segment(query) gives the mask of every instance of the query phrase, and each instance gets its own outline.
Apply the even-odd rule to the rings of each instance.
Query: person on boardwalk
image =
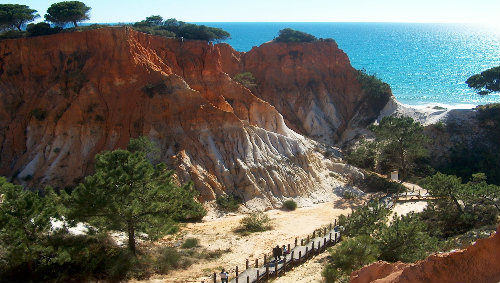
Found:
[[[287,247],[284,245],[282,246],[283,256],[285,256],[285,258],[288,253]]]
[[[221,282],[224,283],[228,283],[228,273],[224,270],[226,269],[222,269],[221,274],[220,272]]]
[[[277,262],[278,261],[281,259],[282,252],[282,249],[281,249],[278,244],[274,249],[273,247],[273,256]]]

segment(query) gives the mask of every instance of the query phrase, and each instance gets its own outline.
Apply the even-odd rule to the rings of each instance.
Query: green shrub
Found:
[[[36,108],[31,111],[31,115],[35,117],[37,120],[42,121],[46,119],[47,114],[46,110],[40,108]]]
[[[342,197],[343,198],[347,200],[353,200],[357,198],[357,195],[354,193],[350,191],[346,191],[346,193],[345,191]]]
[[[332,258],[332,262],[324,268],[322,274],[326,282],[337,282],[340,278],[349,276],[351,272],[360,268],[365,265],[376,261],[380,253],[380,251],[377,245],[369,235],[363,235],[353,238],[349,238],[343,241],[332,249],[330,249],[330,257]]]
[[[241,203],[241,199],[239,197],[231,195],[224,195],[216,198],[216,202],[219,208],[220,209],[227,212],[234,212],[238,210]]]
[[[256,86],[255,82],[255,78],[251,72],[243,72],[238,74],[233,77],[233,80],[240,83],[246,87],[250,89]]]
[[[28,34],[27,32],[23,31],[14,30],[10,30],[2,33],[0,33],[0,39],[10,39],[26,37]]]
[[[193,248],[194,247],[198,246],[199,242],[197,238],[189,238],[185,240],[181,247],[185,249]]]
[[[288,210],[295,210],[297,207],[297,203],[293,200],[288,200],[283,203],[283,208],[284,208]]]
[[[176,249],[169,247],[165,247],[163,248],[162,248],[158,251],[159,255],[154,263],[155,271],[162,274],[167,274],[170,270],[181,267],[181,255]]]
[[[374,142],[367,141],[363,139],[359,143],[358,145],[351,149],[346,157],[346,161],[350,164],[364,169],[373,170],[375,166],[377,153],[376,152],[376,143]]]
[[[286,28],[279,31],[279,35],[278,37],[274,39],[274,41],[279,42],[285,42],[289,43],[294,42],[310,42],[317,41],[316,37],[310,34],[303,32],[291,29],[292,28]]]
[[[369,95],[375,98],[380,99],[388,99],[390,96],[390,91],[389,93],[390,88],[388,84],[384,82],[375,75],[374,74],[370,75],[366,73],[366,70],[357,70],[357,78],[365,92]]]
[[[414,262],[423,259],[431,252],[437,250],[438,246],[438,239],[430,236],[427,232],[429,227],[414,214],[410,214],[406,216],[400,216],[394,215],[393,219],[390,226],[385,226],[380,230],[375,232],[375,237],[381,252],[379,259],[391,262],[401,261],[406,262]]]
[[[57,27],[51,28],[49,24],[44,22],[39,22],[41,23],[33,24],[29,24],[26,29],[30,36],[39,36],[46,35],[55,34],[61,31],[62,29],[63,28]]]
[[[375,174],[369,174],[365,176],[364,182],[364,186],[362,186],[366,191],[371,192],[378,192],[393,193],[402,192],[406,191],[406,187],[399,183],[390,181]]]
[[[384,204],[377,200],[375,201],[371,201],[366,205],[353,211],[349,218],[342,214],[339,218],[339,225],[344,226],[344,231],[343,235],[347,236],[370,235],[375,231],[380,229],[384,226],[387,221],[387,218],[390,213],[390,210],[386,208]]]
[[[240,228],[236,231],[241,233],[244,232],[251,232],[249,233],[266,231],[272,229],[270,218],[265,214],[262,212],[255,212],[243,218],[240,222]]]
[[[144,20],[133,24],[132,27],[139,31],[151,34],[168,37],[181,37],[187,39],[213,41],[223,40],[230,37],[229,33],[219,28],[209,27],[203,25],[199,25],[187,23],[173,19],[163,20],[162,16],[150,16]]]

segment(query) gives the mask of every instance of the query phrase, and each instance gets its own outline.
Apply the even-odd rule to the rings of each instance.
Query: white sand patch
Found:
[[[471,109],[475,105],[457,105],[453,106],[440,104],[438,103],[419,106],[412,106],[403,104],[399,102],[393,97],[387,104],[381,112],[377,120],[378,122],[384,117],[393,115],[408,116],[421,123],[425,126],[434,124],[440,121],[446,122],[447,121],[459,121],[465,119],[469,119],[471,114],[472,116],[475,110]]]
[[[423,211],[427,205],[427,201],[413,201],[409,202],[397,203],[396,204],[393,209],[393,211],[390,217],[390,220],[395,213],[399,215],[406,215],[411,212],[413,212],[418,213]]]

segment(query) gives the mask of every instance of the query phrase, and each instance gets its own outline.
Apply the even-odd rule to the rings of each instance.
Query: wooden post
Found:
[[[285,275],[286,271],[286,256],[284,256],[283,270],[282,274]]]
[[[246,259],[246,269],[249,269],[249,261],[250,260]]]
[[[255,259],[255,268],[258,268],[258,259]]]
[[[335,233],[335,243],[337,243],[337,233]]]
[[[326,250],[327,243],[327,239],[325,237],[324,240],[324,244],[323,249]]]
[[[297,245],[298,240],[299,239],[295,238],[294,247],[298,246]]]
[[[249,276],[247,276],[247,283],[251,283],[249,281]]]
[[[305,245],[303,243],[303,239],[301,239],[301,246]]]
[[[266,265],[266,279],[269,280],[269,265]]]
[[[313,233],[312,238],[315,238],[316,232],[316,230],[314,230]]]
[[[332,223],[330,223],[329,226],[329,231],[333,230],[332,229]]]
[[[264,258],[264,265],[268,264],[267,263],[267,256],[265,253]]]
[[[257,268],[257,277],[256,282],[258,283],[259,281],[259,271]]]
[[[324,227],[323,232],[323,236],[327,235],[326,234],[326,227]]]
[[[306,259],[307,259],[308,253],[308,248],[306,245],[305,258]]]
[[[330,231],[329,236],[329,242],[331,245],[332,239],[332,234]]]
[[[307,238],[307,242],[305,243],[309,243],[309,240],[310,238],[308,234]]]
[[[299,251],[299,258],[298,262],[300,265],[301,259],[301,251]]]
[[[334,227],[337,226],[337,219],[335,219],[334,222]]]
[[[216,283],[216,274],[214,271],[213,276],[213,282]]]
[[[275,267],[274,265],[275,269],[274,267],[275,270],[274,277],[277,278],[278,266],[278,261],[275,261]]]
[[[289,243],[288,246],[288,250],[287,250],[289,254],[291,249],[289,248],[291,247]]]
[[[238,278],[239,274],[238,270],[238,266],[236,266],[235,273],[236,277],[235,278],[235,282],[238,283]]]
[[[292,251],[291,254],[291,263],[293,267],[294,264],[294,251]]]
[[[311,250],[312,254],[314,254],[315,244],[314,240],[312,243],[312,247]]]

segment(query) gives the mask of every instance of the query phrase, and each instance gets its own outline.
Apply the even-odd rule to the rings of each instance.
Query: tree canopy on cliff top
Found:
[[[25,24],[34,20],[39,17],[36,10],[28,8],[30,6],[15,4],[0,4],[0,30],[7,29],[16,28],[21,32],[21,27]]]
[[[480,95],[485,95],[496,92],[500,92],[500,66],[491,68],[484,71],[479,74],[476,74],[468,78],[466,82],[470,88],[474,88]]]
[[[136,23],[132,26],[136,29],[143,32],[155,35],[170,37],[180,37],[186,39],[199,40],[214,41],[223,40],[229,38],[230,34],[226,31],[220,28],[208,27],[204,25],[199,25],[187,23],[179,21],[174,18],[168,19],[164,21],[162,17],[158,15],[152,15],[144,20]]]
[[[63,2],[55,3],[50,6],[47,10],[45,17],[46,20],[62,26],[68,23],[72,23],[76,27],[78,26],[77,23],[82,21],[89,20],[89,11],[92,9],[83,3],[79,1],[65,1]]]
[[[286,28],[279,31],[279,36],[274,39],[274,41],[279,42],[288,42],[286,43],[295,42],[311,42],[319,40],[314,36],[310,34],[289,28]]]

